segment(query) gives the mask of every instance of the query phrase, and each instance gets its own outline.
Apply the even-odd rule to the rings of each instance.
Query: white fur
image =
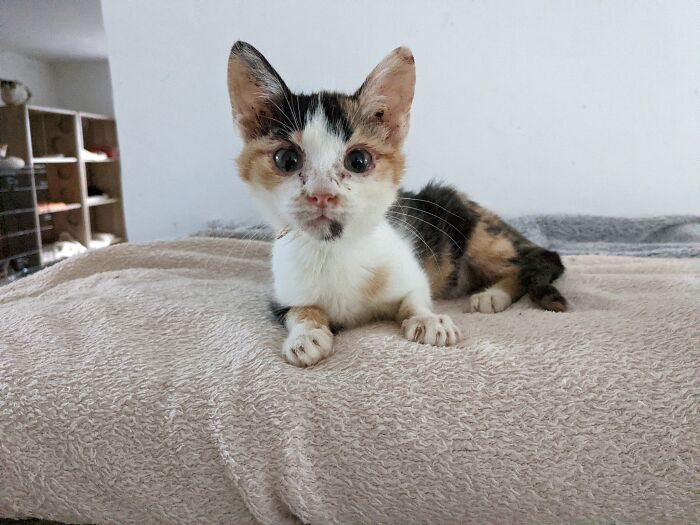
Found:
[[[339,173],[346,146],[344,140],[336,133],[329,129],[329,125],[320,104],[318,108],[309,118],[302,134],[301,148],[305,155],[304,164],[304,176],[306,180],[306,190],[309,194],[334,193],[338,190],[339,182]]]
[[[308,323],[298,323],[290,327],[289,334],[283,346],[283,351],[287,361],[297,366],[309,366],[328,356],[332,353],[332,349],[333,335],[328,327],[318,326]]]
[[[427,278],[414,255],[411,246],[387,222],[382,222],[377,228],[362,239],[340,239],[330,242],[319,241],[301,232],[293,232],[274,243],[272,262],[276,300],[285,305],[315,305],[321,307],[328,315],[331,320],[346,326],[353,326],[364,323],[375,317],[391,318],[395,316],[402,302],[407,299],[416,313],[431,314],[430,288]],[[382,267],[387,268],[389,272],[387,284],[370,305],[364,292],[373,270]]]
[[[472,295],[469,303],[471,312],[492,313],[497,313],[503,311],[510,306],[512,299],[510,294],[496,286],[492,286],[481,292]]]

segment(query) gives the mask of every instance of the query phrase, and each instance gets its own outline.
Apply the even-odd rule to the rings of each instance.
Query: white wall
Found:
[[[31,104],[110,115],[114,115],[109,64],[108,60],[75,60],[55,62],[41,59],[14,51],[0,49],[0,79],[19,80],[29,87],[32,94]]]
[[[75,60],[73,61],[62,61],[54,64],[56,88],[61,107],[76,110],[109,115],[114,115],[111,81],[108,60]]]
[[[419,76],[411,130],[406,149],[410,160],[406,186],[417,187],[433,176],[454,182],[478,200],[505,215],[552,212],[634,215],[699,212],[700,204],[700,4],[694,0],[649,1],[451,1],[385,0],[268,2],[230,1],[226,2],[103,0],[103,15],[108,37],[122,154],[128,228],[133,241],[180,236],[200,228],[208,219],[248,219],[256,216],[243,184],[236,178],[233,160],[242,145],[231,124],[225,79],[227,55],[233,40],[245,39],[261,50],[294,90],[355,90],[377,61],[400,43],[413,47]]]
[[[52,65],[47,62],[9,50],[0,49],[0,79],[17,80],[28,86],[32,94],[31,104],[46,106],[55,106],[59,103],[55,83],[54,71]],[[1,100],[0,105],[4,105]]]

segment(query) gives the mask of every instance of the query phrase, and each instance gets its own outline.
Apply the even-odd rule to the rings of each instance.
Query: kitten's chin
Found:
[[[326,218],[307,221],[302,229],[305,233],[316,240],[325,241],[334,241],[341,238],[345,229],[343,223],[337,220]]]

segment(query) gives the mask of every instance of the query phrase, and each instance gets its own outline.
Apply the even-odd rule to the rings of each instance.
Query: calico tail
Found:
[[[518,276],[519,280],[524,292],[528,294],[533,303],[545,310],[557,312],[563,312],[567,310],[567,301],[551,283],[563,274],[564,268],[559,255],[555,252],[547,250],[538,246],[532,246],[523,249],[519,255],[520,270]]]

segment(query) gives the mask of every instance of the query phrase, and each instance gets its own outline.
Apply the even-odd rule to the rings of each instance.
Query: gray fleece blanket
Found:
[[[534,215],[510,218],[506,220],[533,241],[546,248],[554,250],[564,255],[625,255],[643,257],[700,257],[700,216],[666,216],[646,218],[624,218],[578,215]],[[264,226],[247,226],[239,224],[216,221],[210,223],[208,228],[198,234],[202,236],[268,240],[273,240],[272,232]]]
[[[461,301],[438,303],[437,310],[451,314],[465,336],[457,347],[440,349],[405,341],[394,323],[375,323],[338,334],[335,354],[312,369],[290,367],[279,354],[285,331],[267,320],[270,243],[225,239],[195,238],[148,245],[122,245],[81,255],[0,289],[0,518],[38,517],[70,523],[129,524],[427,524],[698,523],[697,467],[700,340],[700,264],[699,260],[585,256],[566,257],[567,272],[558,285],[571,304],[571,312],[557,314],[534,309],[525,298],[501,314],[464,314]]]

